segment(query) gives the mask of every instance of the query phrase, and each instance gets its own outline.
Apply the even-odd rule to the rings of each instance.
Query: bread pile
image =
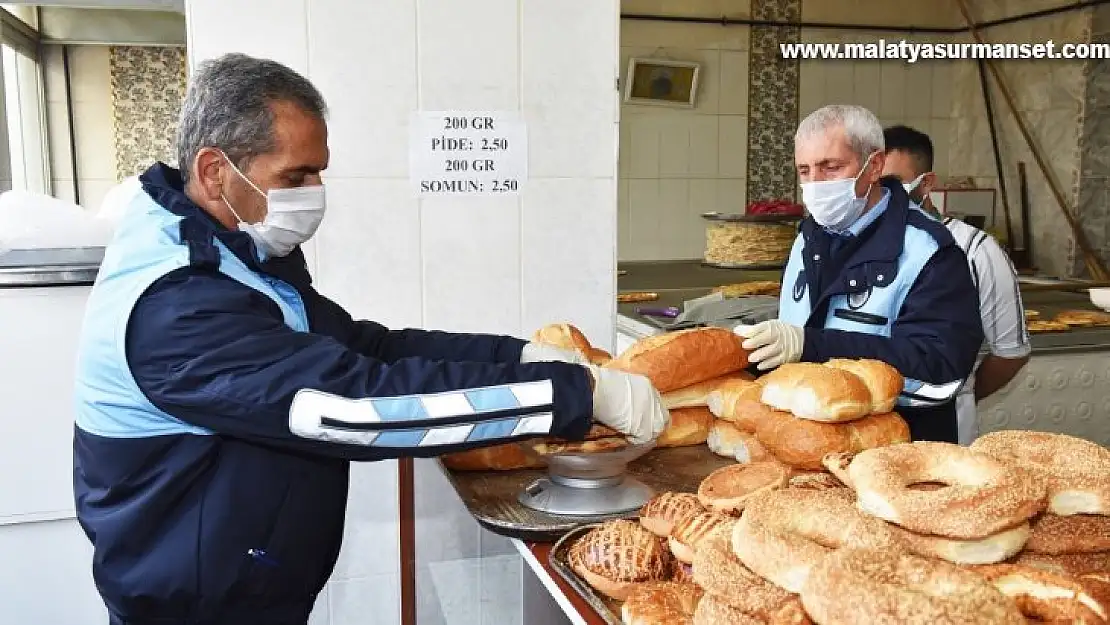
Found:
[[[625,551],[623,562],[657,558],[651,574],[624,586],[618,596],[591,581],[595,588],[616,598],[638,596],[637,603],[623,612],[625,623],[691,623],[702,625],[733,623],[815,623],[823,625],[866,623],[1022,624],[1028,622],[1107,624],[1110,606],[1110,450],[1071,436],[1028,432],[1002,432],[983,436],[972,449],[941,443],[906,443],[828,458],[848,483],[828,473],[793,472],[790,478],[761,468],[732,465],[705,479],[698,493],[661,493],[642,508],[638,525],[617,521],[651,547],[643,555]],[[660,609],[660,594],[668,596],[667,620],[650,620]],[[692,562],[692,568],[675,567],[673,561]]]
[[[1110,326],[1110,314],[1102,311],[1084,310],[1065,310],[1058,312],[1052,319],[1042,319],[1039,311],[1031,310],[1025,310],[1026,328],[1030,333],[1049,332],[1062,332],[1074,328]]]
[[[542,327],[534,333],[531,340],[536,343],[567,350],[578,352],[590,362],[596,365],[603,365],[613,359],[607,351],[594,347],[579,329],[569,323],[555,323]]]
[[[855,453],[866,449],[909,441],[908,424],[892,410],[903,385],[902,376],[891,366],[876,360],[833,359],[824,364],[796,363],[783,365],[754,382],[735,381],[722,385],[706,398],[710,411],[721,420],[707,438],[714,453],[746,462],[772,458],[797,469],[823,470],[823,457],[831,453]]]

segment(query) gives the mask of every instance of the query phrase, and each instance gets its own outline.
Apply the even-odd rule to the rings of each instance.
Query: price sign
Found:
[[[412,115],[410,141],[410,180],[417,195],[423,197],[439,196],[512,195],[519,193],[527,177],[527,126],[518,112],[470,112],[450,111],[446,112],[419,112]]]

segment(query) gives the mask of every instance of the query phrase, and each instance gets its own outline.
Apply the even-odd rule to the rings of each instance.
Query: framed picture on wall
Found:
[[[624,87],[624,102],[630,104],[641,104],[682,108],[691,108],[695,106],[700,69],[700,63],[652,58],[630,58]]]

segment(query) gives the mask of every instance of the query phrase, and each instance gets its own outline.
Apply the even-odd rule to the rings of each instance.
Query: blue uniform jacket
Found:
[[[169,421],[170,433],[120,430],[114,435],[74,429],[74,487],[78,519],[94,547],[93,577],[115,623],[130,625],[303,625],[338,556],[344,526],[349,461],[435,455],[503,440],[517,431],[486,420],[499,413],[460,414],[437,421],[485,432],[485,440],[467,442],[454,435],[440,438],[445,444],[426,444],[395,430],[382,432],[378,444],[343,443],[295,435],[291,430],[291,405],[300,389],[316,389],[324,396],[344,398],[391,398],[397,422],[381,425],[391,414],[379,404],[379,426],[406,427],[437,416],[415,412],[410,398],[452,391],[540,381],[546,389],[548,434],[579,440],[590,426],[592,407],[590,375],[581,367],[563,363],[519,364],[523,341],[510,337],[389,329],[370,321],[355,321],[343,309],[314,290],[301,252],[259,263],[253,243],[245,233],[225,229],[184,196],[179,172],[158,164],[140,177],[153,214],[163,209],[180,217],[180,245],[187,246],[189,263],[155,280],[135,302],[126,325],[126,368],[145,399],[151,419]],[[222,258],[213,242],[221,243],[254,273],[295,288],[307,320],[308,332],[292,330],[275,300],[216,270]],[[164,234],[138,220],[139,231],[130,235],[146,242]],[[85,332],[99,326],[87,317]]]
[[[832,358],[869,358],[883,361],[897,368],[904,376],[939,386],[964,379],[972,372],[983,337],[978,295],[968,268],[966,257],[943,224],[912,208],[900,182],[887,177],[881,182],[890,194],[887,210],[857,236],[845,238],[828,232],[808,216],[801,224],[806,289],[815,296],[805,330],[803,361],[820,363]],[[878,277],[869,274],[886,271],[901,257],[907,224],[925,232],[935,240],[939,248],[925,264],[904,299],[887,336],[824,328],[832,297],[851,293],[850,276],[873,282]],[[958,441],[955,404],[951,402],[941,406],[899,406],[896,410],[907,419],[913,440]],[[783,297],[789,297],[789,285],[785,276]]]

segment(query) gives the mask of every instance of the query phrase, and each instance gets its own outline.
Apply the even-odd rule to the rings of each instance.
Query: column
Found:
[[[325,173],[330,211],[307,255],[319,288],[358,316],[390,325],[526,335],[552,320],[574,322],[600,347],[612,349],[615,339],[618,6],[616,0],[374,0],[188,0],[187,9],[190,64],[233,50],[281,61],[310,77],[330,103],[331,168]],[[418,461],[416,481],[420,625],[440,623],[520,623],[520,562],[503,541],[475,525],[431,461]],[[408,180],[409,113],[443,109],[521,111],[528,124],[528,180],[520,197],[416,199]],[[317,623],[395,623],[398,585],[396,462],[354,466],[346,541],[340,562],[314,617]]]

